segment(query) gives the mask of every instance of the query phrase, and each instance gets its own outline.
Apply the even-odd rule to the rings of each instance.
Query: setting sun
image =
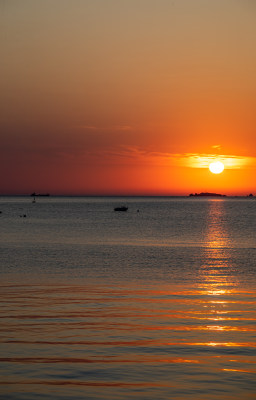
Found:
[[[212,162],[209,166],[210,171],[215,174],[219,174],[219,173],[223,172],[224,168],[224,164],[222,162],[218,161],[216,162]]]

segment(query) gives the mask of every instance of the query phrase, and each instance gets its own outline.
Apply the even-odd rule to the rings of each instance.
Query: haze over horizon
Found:
[[[0,163],[1,179],[0,194],[20,194],[41,193],[83,195],[186,195],[197,192],[215,192],[230,195],[245,195],[256,192],[256,117],[255,113],[256,67],[255,41],[256,35],[256,4],[248,0],[158,0],[106,0],[37,0],[8,0],[0,3],[2,64],[0,68],[1,92],[0,130],[1,134]],[[208,169],[209,163],[219,159],[225,166],[224,172],[215,176]]]

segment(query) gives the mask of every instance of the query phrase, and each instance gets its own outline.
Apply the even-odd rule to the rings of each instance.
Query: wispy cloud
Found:
[[[212,148],[216,150],[220,150],[221,149],[221,145],[213,145]]]
[[[101,132],[116,132],[121,131],[119,132],[126,131],[130,131],[134,129],[131,125],[123,124],[119,125],[101,126],[86,124],[76,124],[78,125],[71,126],[71,129],[88,131],[92,131],[90,130]]]
[[[80,124],[82,125],[76,125],[72,127],[73,129],[84,130],[95,130],[93,131],[97,130],[97,126],[91,125],[84,125]]]
[[[118,131],[129,131],[133,130],[133,127],[129,125],[116,125],[118,126],[114,126],[113,129],[113,130]]]
[[[249,167],[256,166],[256,157],[248,157],[236,155],[228,155],[222,154],[222,155],[214,153],[212,154],[187,153],[185,154],[179,154],[179,162],[185,166],[193,168],[208,168],[209,164],[214,161],[221,161],[224,165],[226,169],[236,169],[245,168]]]
[[[110,159],[114,162],[121,163],[132,159],[134,163],[155,165],[184,167],[191,168],[208,168],[210,163],[217,160],[223,162],[226,169],[235,169],[256,167],[256,157],[248,157],[236,155],[230,155],[211,153],[212,154],[192,153],[177,153],[157,152],[146,150],[136,146],[121,146],[117,148],[110,148],[100,152],[102,157],[106,160]]]

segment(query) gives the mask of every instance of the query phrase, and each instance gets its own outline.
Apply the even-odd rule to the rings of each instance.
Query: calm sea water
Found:
[[[1,253],[0,286],[1,313],[0,317],[1,365],[0,399],[98,399],[180,400],[185,399],[219,400],[234,399],[256,399],[256,311],[255,307],[256,259],[256,199],[252,198],[63,198],[39,197],[34,205],[29,197],[1,197],[0,202],[0,249]],[[130,208],[126,213],[114,212],[113,208],[124,203]]]

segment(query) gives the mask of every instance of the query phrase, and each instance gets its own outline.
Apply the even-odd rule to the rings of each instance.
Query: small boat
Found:
[[[124,206],[120,206],[122,207],[118,207],[114,208],[114,211],[127,211],[128,209],[128,207]]]

